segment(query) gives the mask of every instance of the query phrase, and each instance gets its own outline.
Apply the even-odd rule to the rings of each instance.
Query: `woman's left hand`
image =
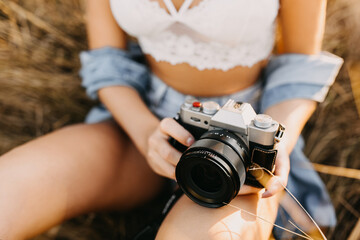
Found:
[[[287,185],[289,170],[290,172],[290,161],[288,151],[287,153],[286,143],[285,139],[281,139],[283,140],[278,144],[277,148],[278,152],[277,153],[277,157],[275,163],[275,167],[274,176],[276,177],[271,177],[267,183],[266,186],[266,190],[262,195],[263,198],[265,198],[273,196],[277,193],[283,190],[285,188],[283,187]]]
[[[262,194],[262,197],[265,198],[273,196],[277,193],[283,190],[287,183],[290,168],[289,155],[288,155],[284,139],[278,144],[277,148],[278,152],[277,153],[277,157],[275,161],[275,169],[274,173],[275,177],[271,177],[266,184],[266,188],[264,189],[257,188],[247,185],[243,185],[239,191],[238,195],[257,194]]]

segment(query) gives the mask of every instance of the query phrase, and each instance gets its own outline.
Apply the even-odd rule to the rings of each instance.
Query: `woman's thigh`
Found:
[[[156,240],[168,239],[177,240],[191,240],[195,239],[200,240],[211,240],[262,239],[269,239],[273,226],[270,224],[245,212],[246,211],[252,213],[256,214],[264,218],[270,222],[274,222],[276,217],[278,206],[278,198],[274,197],[265,199],[259,198],[259,195],[245,195],[236,197],[230,204],[234,206],[225,206],[217,209],[205,208],[191,201],[187,196],[183,196],[176,204],[164,221],[160,228]],[[238,209],[245,209],[242,211]]]
[[[16,148],[0,157],[0,239],[21,239],[29,237],[42,231],[63,220],[88,211],[108,208],[127,209],[147,201],[160,191],[163,180],[151,171],[145,160],[127,137],[114,122],[87,125],[81,124],[67,127],[44,136]]]

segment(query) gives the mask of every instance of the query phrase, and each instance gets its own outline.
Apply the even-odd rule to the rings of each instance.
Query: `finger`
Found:
[[[154,146],[156,152],[165,160],[174,166],[176,166],[181,156],[181,153],[171,146],[168,142],[161,139],[158,143],[158,144]]]
[[[167,140],[168,136],[164,134],[159,131],[158,131],[150,137],[148,143],[151,150],[156,152],[165,160],[175,166],[176,166],[181,156],[181,153],[174,148]]]
[[[261,194],[259,193],[264,192],[264,189],[258,188],[257,188],[247,185],[243,185],[240,189],[239,193],[237,194],[240,195],[257,194]]]
[[[190,146],[194,141],[194,138],[188,131],[172,118],[164,118],[160,123],[160,131],[163,133],[172,137],[182,144],[186,146]]]
[[[270,179],[267,185],[267,188],[265,192],[262,196],[264,198],[270,197],[283,190],[284,188],[287,184],[288,176],[290,168],[289,163],[289,158],[287,154],[283,154],[285,155],[279,155],[277,160],[276,161],[276,166],[274,174],[275,176]]]
[[[149,161],[152,163],[150,164],[155,173],[168,178],[176,180],[175,179],[175,167],[163,159],[162,159],[160,155],[154,151],[151,151],[148,155]]]
[[[262,194],[262,198],[267,198],[273,196],[277,193],[284,189],[284,187],[280,184],[279,180],[275,177],[274,177],[270,179],[268,183],[269,183],[268,187],[264,193]]]

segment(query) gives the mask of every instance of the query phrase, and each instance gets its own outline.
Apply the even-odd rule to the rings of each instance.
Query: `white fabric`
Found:
[[[208,69],[220,69],[226,71],[236,66],[246,66],[250,67],[261,60],[266,59],[271,53],[274,42],[274,23],[278,12],[279,4],[278,0],[202,0],[198,5],[190,7],[192,0],[185,0],[178,12],[174,6],[171,0],[163,0],[168,9],[161,8],[158,2],[153,0],[110,0],[112,12],[116,20],[123,30],[138,39],[144,53],[150,54],[158,61],[165,61],[173,64],[186,63],[201,70]]]

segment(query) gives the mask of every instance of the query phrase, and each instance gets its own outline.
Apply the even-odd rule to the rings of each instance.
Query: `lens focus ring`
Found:
[[[208,207],[219,207],[224,205],[224,203],[229,203],[237,194],[244,182],[246,177],[246,167],[244,163],[247,156],[245,151],[233,146],[235,144],[242,146],[243,142],[239,143],[237,139],[230,141],[225,141],[218,138],[226,134],[226,130],[222,135],[206,133],[187,150],[182,156],[176,168],[176,177],[179,185],[190,198],[201,205]]]

